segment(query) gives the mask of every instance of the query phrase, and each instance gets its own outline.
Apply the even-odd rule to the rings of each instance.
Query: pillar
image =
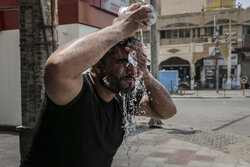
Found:
[[[190,71],[191,85],[191,89],[193,90],[194,89],[195,77],[195,66],[196,65],[192,64],[190,66]]]
[[[54,25],[52,22],[51,15],[54,11],[51,11],[51,7],[52,1],[36,0],[19,0],[19,18],[20,40],[21,74],[21,93],[22,125],[17,127],[17,129],[19,132],[19,137],[21,160],[22,160],[26,153],[28,149],[31,142],[32,134],[36,121],[42,99],[45,91],[43,79],[44,73],[44,66],[46,61],[48,57],[52,51],[53,39],[53,29],[52,25]]]
[[[231,57],[232,51],[232,46],[231,37],[232,33],[231,28],[231,20],[230,18],[229,27],[229,31],[230,35],[229,38],[228,51],[228,55],[229,55],[227,59],[227,89],[230,90],[231,90],[231,59],[232,55]]]
[[[192,91],[194,89],[195,77],[195,63],[194,65],[191,61],[190,66],[190,72],[191,86]],[[194,47],[194,43],[191,43],[190,46],[191,49],[190,50],[191,56],[192,54],[194,58],[194,51],[195,53]]]
[[[227,59],[227,89],[230,90],[231,90],[231,66],[232,68],[231,63],[231,46],[229,46],[229,52],[228,50],[229,54],[229,55]]]

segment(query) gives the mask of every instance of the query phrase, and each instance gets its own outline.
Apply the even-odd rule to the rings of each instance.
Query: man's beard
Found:
[[[129,84],[126,88],[125,85],[122,85],[122,80],[126,78],[133,78],[134,80],[134,77],[130,75],[123,76],[120,78],[116,77],[114,74],[110,73],[106,73],[100,77],[100,83],[105,87],[116,94],[118,94],[120,92],[125,94],[129,94],[130,93],[134,90],[135,86],[134,84],[130,83]]]

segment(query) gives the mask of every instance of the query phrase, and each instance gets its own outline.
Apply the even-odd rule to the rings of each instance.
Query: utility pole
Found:
[[[227,61],[227,69],[228,67],[227,74],[227,89],[230,90],[231,90],[231,66],[232,62],[231,64],[232,50],[232,36],[231,19],[230,17],[229,26],[229,46],[228,53],[229,55]]]
[[[214,30],[215,34],[215,39],[216,37],[215,44],[216,42],[215,51],[216,65],[215,65],[216,67],[216,93],[220,92],[219,91],[219,67],[218,60],[221,53],[221,51],[219,47],[219,27],[216,22],[216,17],[214,14],[214,26],[215,32]]]
[[[158,80],[158,72],[159,74],[158,65],[158,51],[157,34],[157,21],[155,24],[151,25],[151,29],[150,33],[151,39],[151,65],[150,67],[152,75]],[[158,127],[163,124],[162,123],[161,120],[153,119],[151,118],[149,122],[149,126],[152,127]],[[150,3],[154,8],[157,16],[157,9],[156,0],[151,0]]]
[[[56,30],[57,22],[57,0],[19,0],[19,14],[20,46],[21,68],[21,92],[22,114],[22,125],[17,127],[17,129],[19,132],[19,137],[21,160],[23,159],[30,145],[32,136],[40,106],[45,90],[43,78],[44,74],[44,66],[46,61],[48,57],[57,46],[57,34]]]

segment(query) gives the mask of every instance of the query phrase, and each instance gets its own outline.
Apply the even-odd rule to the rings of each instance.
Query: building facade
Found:
[[[160,70],[178,70],[180,84],[185,83],[187,88],[194,89],[195,83],[201,88],[207,88],[214,89],[216,85],[215,82],[215,35],[214,20],[216,20],[216,25],[218,25],[219,41],[219,47],[221,51],[221,55],[218,60],[219,66],[219,87],[225,89],[236,89],[240,88],[240,77],[245,75],[250,77],[250,63],[249,59],[250,47],[249,39],[250,33],[250,8],[246,9],[234,8],[233,1],[229,1],[220,8],[212,11],[207,0],[205,8],[195,13],[191,7],[191,12],[170,14],[169,16],[162,12],[171,6],[164,7],[173,0],[159,1],[160,10],[158,18],[158,32],[159,50],[158,61]],[[147,52],[150,53],[150,32],[148,31],[137,32],[137,37],[142,39],[145,44]],[[208,2],[213,3],[213,7],[220,4],[219,2]],[[207,6],[211,10],[205,10]],[[173,8],[177,6],[176,4]]]

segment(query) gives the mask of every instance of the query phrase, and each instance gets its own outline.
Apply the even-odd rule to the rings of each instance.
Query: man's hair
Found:
[[[101,61],[105,62],[107,58],[113,55],[114,53],[114,49],[116,46],[125,47],[126,47],[126,46],[128,42],[130,43],[135,40],[136,41],[141,41],[133,36],[130,37],[129,37],[125,39],[123,39],[123,40],[119,42],[106,52],[104,56],[101,58]]]

